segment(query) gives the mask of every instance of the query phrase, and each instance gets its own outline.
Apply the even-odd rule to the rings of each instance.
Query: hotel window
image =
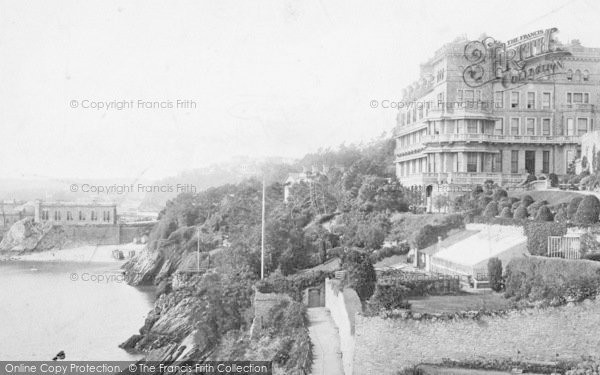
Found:
[[[571,69],[569,69],[566,74],[567,81],[568,80],[572,80],[573,76],[573,73]]]
[[[467,133],[471,134],[475,134],[478,133],[477,129],[478,127],[477,120],[466,120],[467,122]]]
[[[502,156],[503,158],[502,150],[499,150],[498,154],[495,154],[494,157],[494,162],[493,164],[494,172],[502,172]]]
[[[577,121],[577,135],[580,136],[588,132],[588,119],[586,118],[578,118]]]
[[[518,173],[518,167],[519,151],[517,150],[512,150],[511,153],[511,173]]]
[[[444,104],[444,97],[443,93],[438,93],[437,98],[438,104],[438,108],[443,108]]]
[[[499,119],[495,121],[494,132],[494,134],[499,135],[503,135],[504,133],[503,123],[503,119]]]
[[[49,211],[47,210],[42,210],[42,220],[49,220]]]
[[[86,219],[86,217],[83,211],[79,211],[79,212],[78,216],[80,221],[85,221]]]
[[[103,221],[108,222],[110,222],[110,211],[104,211],[103,214]]]
[[[495,109],[496,108],[503,108],[504,106],[504,92],[502,91],[496,91],[494,94]]]
[[[551,107],[551,93],[548,93],[546,92],[542,94],[542,109],[550,109]]]
[[[527,95],[527,108],[530,109],[535,109],[535,92],[528,92]]]
[[[550,153],[549,151],[543,151],[542,156],[542,173],[549,173],[549,163],[550,157],[549,159]]]
[[[511,92],[511,108],[519,108],[520,93],[518,92]]]
[[[535,135],[535,118],[527,118],[526,121],[526,135]]]
[[[73,220],[73,216],[71,211],[67,211],[66,214],[66,219],[67,221],[71,221]]]
[[[566,131],[566,135],[570,136],[574,135],[574,122],[573,118],[568,118],[567,120]]]
[[[519,135],[520,121],[520,119],[518,118],[511,118],[511,135]]]
[[[547,136],[551,135],[550,134],[550,128],[551,120],[546,118],[547,119],[542,119],[542,135]]]
[[[61,215],[60,211],[54,211],[54,220],[56,221],[60,221],[61,219]]]
[[[477,172],[477,154],[475,153],[469,152],[471,153],[467,153],[467,172]]]
[[[576,70],[574,74],[574,81],[581,81],[581,72],[580,70]]]
[[[589,72],[588,70],[584,70],[583,75],[583,81],[589,81]]]
[[[93,221],[97,221],[98,219],[96,211],[91,210],[93,211],[91,211],[90,220]]]

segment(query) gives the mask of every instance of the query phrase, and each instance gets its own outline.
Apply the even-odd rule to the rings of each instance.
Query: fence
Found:
[[[570,236],[548,236],[548,242],[547,257],[557,257],[567,259],[581,259],[581,241],[580,237]]]

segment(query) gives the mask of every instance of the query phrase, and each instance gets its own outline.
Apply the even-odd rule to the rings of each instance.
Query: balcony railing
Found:
[[[428,184],[443,183],[463,185],[471,185],[484,184],[486,180],[491,180],[501,185],[514,185],[519,184],[526,180],[527,176],[526,174],[514,173],[486,172],[426,172],[402,177],[398,177],[401,183],[407,186],[414,185]]]
[[[575,103],[571,104],[563,104],[559,105],[559,109],[562,111],[571,111],[590,112],[595,112],[596,108],[597,107],[593,104]]]
[[[483,134],[468,133],[466,134],[444,134],[428,135],[422,138],[422,143],[438,143],[442,142],[446,143],[457,142],[478,142],[501,143],[539,144],[554,144],[577,143],[579,142],[580,138],[579,136],[567,136],[561,135],[547,136],[525,135],[505,135]]]

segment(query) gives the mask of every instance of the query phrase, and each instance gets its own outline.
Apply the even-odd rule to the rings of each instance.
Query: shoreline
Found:
[[[26,252],[8,251],[0,253],[0,262],[59,262],[104,263],[117,263],[121,264],[131,258],[127,255],[131,250],[137,255],[146,248],[146,244],[131,244],[109,245],[86,245],[65,249],[56,249],[33,252]],[[111,253],[115,250],[119,250],[123,251],[124,259],[115,259]]]

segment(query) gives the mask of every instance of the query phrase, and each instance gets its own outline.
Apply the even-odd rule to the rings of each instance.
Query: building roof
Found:
[[[479,231],[471,230],[463,230],[452,234],[444,239],[438,244],[437,242],[430,246],[423,249],[419,250],[419,253],[423,253],[428,255],[432,255],[437,253],[441,250],[448,247],[453,245],[469,237],[479,233]]]
[[[462,240],[441,250],[434,255],[434,258],[443,260],[467,266],[474,266],[490,258],[499,256],[501,253],[518,247],[526,242],[526,237],[523,235],[522,228],[506,226],[488,226],[476,234]]]

